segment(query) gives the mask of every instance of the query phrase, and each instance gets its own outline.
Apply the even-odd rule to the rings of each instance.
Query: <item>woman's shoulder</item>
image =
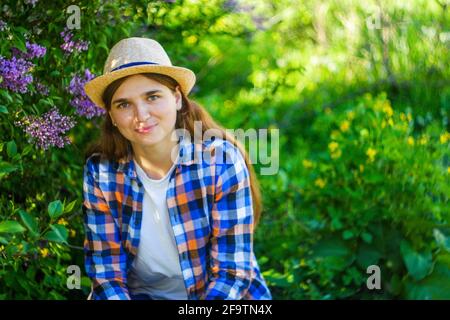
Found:
[[[119,162],[109,159],[103,155],[99,153],[94,153],[92,154],[86,158],[85,163],[85,170],[90,173],[96,175],[103,171],[109,172],[113,171],[117,171],[119,167]]]
[[[239,148],[231,142],[225,139],[219,138],[215,137],[217,138],[205,140],[203,144],[204,146],[204,151],[207,151],[211,156],[215,158],[215,164],[224,164],[233,165],[240,164],[244,163],[244,158],[243,158]]]

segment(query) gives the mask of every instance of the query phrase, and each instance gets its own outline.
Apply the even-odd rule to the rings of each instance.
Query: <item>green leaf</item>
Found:
[[[16,221],[11,220],[7,220],[7,221],[0,222],[0,233],[19,233],[25,231],[25,228],[22,226]]]
[[[24,34],[28,32],[28,30],[22,27],[15,27],[15,30],[21,32],[23,34]]]
[[[0,94],[5,98],[5,101],[6,99],[8,103],[12,103],[14,101],[12,97],[11,96],[8,91],[6,91],[0,90]]]
[[[26,41],[23,35],[24,34],[16,33],[15,32],[15,36],[13,40],[14,46],[20,50],[20,51],[25,52],[27,51],[26,47],[25,42]]]
[[[51,218],[54,219],[58,218],[59,216],[63,214],[63,205],[60,200],[58,200],[51,202],[48,206],[48,212]]]
[[[371,234],[367,232],[363,232],[361,235],[361,237],[363,240],[365,242],[369,244],[371,243],[373,238]]]
[[[5,244],[3,245],[7,245],[8,244],[8,240],[3,237],[0,237],[0,243]]]
[[[38,225],[36,219],[30,215],[30,214],[23,210],[20,210],[19,213],[22,220],[25,225],[30,231],[33,235],[38,235]]]
[[[343,239],[346,240],[353,238],[354,234],[351,230],[345,230],[342,234]]]
[[[432,256],[430,251],[425,251],[427,252],[420,253],[416,251],[411,247],[409,243],[403,240],[400,245],[400,249],[403,259],[408,271],[409,275],[416,280],[420,280],[427,276],[430,272],[432,268]]]
[[[58,242],[67,243],[68,232],[66,228],[64,226],[60,225],[50,225],[50,226],[52,230],[47,232],[44,237],[48,240],[51,241]]]
[[[17,153],[17,148],[16,144],[14,140],[7,142],[7,153],[10,158],[14,157]]]
[[[375,247],[363,243],[359,246],[357,254],[357,263],[365,270],[366,270],[368,266],[378,264],[378,262],[382,255]]]
[[[33,150],[33,146],[31,145],[27,145],[23,150],[21,155],[24,156],[31,152]]]
[[[446,237],[439,229],[434,229],[433,232],[434,237],[438,245],[442,247],[446,250],[450,252],[450,237]]]
[[[8,114],[8,110],[6,106],[2,105],[0,105],[0,113]]]
[[[437,257],[434,269],[431,275],[418,282],[415,281],[406,283],[406,295],[408,299],[423,300],[450,300],[450,254],[446,253]]]
[[[18,169],[18,167],[17,166],[7,162],[0,162],[0,175],[10,173]]]
[[[321,240],[312,248],[313,252],[313,257],[319,257],[340,256],[345,256],[351,253],[350,249],[347,247],[343,241],[337,238],[330,238]]]
[[[64,206],[64,212],[62,213],[67,213],[72,211],[77,201],[78,200],[73,200],[73,201],[68,204],[69,205]]]

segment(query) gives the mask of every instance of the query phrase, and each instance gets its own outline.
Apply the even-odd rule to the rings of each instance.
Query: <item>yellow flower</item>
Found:
[[[419,144],[424,145],[428,143],[428,137],[425,135],[424,135],[420,138],[419,143]]]
[[[44,257],[44,258],[48,256],[49,250],[46,248],[41,249],[39,250],[42,257]]]
[[[408,137],[407,142],[409,145],[413,146],[415,142],[414,138],[412,137]]]
[[[450,138],[450,133],[446,132],[440,135],[440,140],[441,144],[445,144]]]
[[[394,125],[394,123],[391,117],[388,121],[388,123],[392,128]]]
[[[412,119],[412,116],[409,112],[407,115],[408,122],[409,121],[413,120]]]
[[[326,181],[322,180],[324,179],[319,178],[317,179],[316,179],[314,183],[315,185],[316,186],[322,189],[325,187],[326,183]]]
[[[447,169],[447,173],[449,173],[450,175],[450,165]]]
[[[403,121],[406,121],[407,120],[406,115],[402,112],[400,115],[400,119]]]
[[[304,167],[308,169],[308,168],[312,168],[313,167],[313,163],[310,161],[306,159],[304,159],[302,163]]]
[[[359,167],[359,169],[361,173],[364,172],[364,165],[360,164]]]
[[[0,245],[0,252],[4,251],[5,246],[4,248],[3,244],[1,247]]]
[[[333,152],[338,149],[339,145],[337,142],[331,142],[331,144],[330,142],[328,146],[330,150],[330,152],[334,153]]]
[[[389,102],[387,101],[386,101],[383,106],[383,112],[389,117],[391,117],[393,114],[393,110]]]
[[[369,148],[366,153],[366,154],[368,157],[370,162],[373,162],[376,154],[377,154],[377,151],[375,149]]]
[[[308,285],[303,282],[302,283],[301,281],[300,286],[303,290],[308,290],[309,286],[308,288]]]
[[[350,122],[346,120],[344,121],[340,124],[340,128],[342,132],[344,132],[348,131],[348,130],[350,126]]]
[[[330,137],[333,139],[337,139],[340,135],[340,132],[337,130],[333,130],[331,133]]]
[[[342,155],[342,151],[340,149],[336,150],[337,151],[331,153],[331,158],[333,159],[337,159]]]
[[[76,231],[74,229],[70,229],[70,237],[72,237],[72,238],[76,236]]]
[[[58,220],[57,224],[64,225],[68,225],[68,222],[63,218],[62,218]]]
[[[354,111],[350,111],[347,113],[347,117],[350,121],[354,119],[355,117],[355,113]]]
[[[192,44],[191,45],[196,43],[198,39],[195,35],[192,35],[188,37],[187,36],[186,40],[188,44]]]
[[[369,135],[369,131],[368,130],[364,128],[364,130],[363,128],[360,132],[360,136],[364,138],[365,137]]]

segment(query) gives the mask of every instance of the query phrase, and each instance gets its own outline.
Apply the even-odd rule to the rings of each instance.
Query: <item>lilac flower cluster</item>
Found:
[[[60,46],[65,52],[67,54],[74,52],[74,50],[79,52],[88,50],[89,42],[90,41],[74,40],[73,39],[73,33],[66,27],[60,34],[64,41],[64,43]]]
[[[38,81],[35,85],[35,87],[38,93],[44,96],[48,96],[49,92],[49,88],[43,84],[39,82]]]
[[[100,116],[105,114],[105,110],[97,106],[89,99],[84,90],[85,83],[91,80],[95,77],[87,68],[84,73],[84,77],[79,75],[75,75],[70,82],[68,89],[69,93],[73,95],[73,97],[70,103],[76,110],[79,115],[84,116],[89,119],[96,116]]]
[[[0,88],[5,88],[14,92],[26,93],[28,90],[27,86],[33,81],[33,76],[29,73],[34,66],[34,64],[28,60],[39,58],[46,54],[46,48],[37,44],[26,42],[26,52],[23,52],[16,48],[11,49],[13,56],[9,59],[0,56],[0,76],[3,80],[0,84]]]
[[[25,133],[29,135],[29,142],[34,141],[39,148],[46,150],[51,146],[55,146],[59,148],[63,148],[67,144],[71,143],[69,138],[62,135],[75,126],[75,121],[69,116],[65,116],[61,115],[56,107],[54,107],[40,117],[34,116],[26,116],[21,120],[14,123],[23,128]]]
[[[11,59],[6,59],[0,55],[0,77],[2,78],[2,82],[0,84],[0,88],[4,88],[14,92],[26,93],[28,89],[27,86],[29,84],[33,81],[33,76],[29,72],[33,65],[32,63],[21,58],[12,57]]]
[[[26,42],[26,47],[27,51],[23,52],[16,48],[12,48],[11,50],[13,55],[19,58],[21,58],[29,60],[42,57],[46,54],[46,48],[37,44]]]
[[[2,20],[0,20],[0,31],[3,31],[7,29],[7,23]]]
[[[25,0],[26,5],[27,4],[31,4],[34,8],[35,4],[39,1],[37,0]]]

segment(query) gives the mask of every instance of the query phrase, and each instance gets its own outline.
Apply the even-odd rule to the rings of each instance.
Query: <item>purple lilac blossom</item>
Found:
[[[0,77],[2,78],[2,82],[0,84],[0,88],[4,88],[14,92],[26,93],[28,90],[27,85],[33,81],[33,76],[29,72],[33,65],[32,63],[21,58],[11,57],[10,59],[6,59],[0,55]]]
[[[3,31],[7,29],[7,23],[2,20],[0,20],[0,31]]]
[[[50,146],[55,146],[59,148],[63,148],[66,145],[71,143],[69,138],[62,135],[75,126],[75,121],[69,116],[64,116],[60,114],[58,108],[54,107],[40,117],[36,116],[25,116],[22,120],[14,122],[17,125],[23,127],[24,132],[29,136],[29,142],[34,142],[40,149],[47,150]]]
[[[13,55],[19,58],[30,60],[34,58],[38,58],[43,57],[46,53],[46,48],[37,44],[26,42],[26,47],[27,51],[23,52],[16,48],[12,48],[11,50]]]
[[[35,4],[39,1],[37,0],[25,0],[26,5],[27,4],[31,4],[34,8]]]
[[[70,103],[73,107],[75,107],[77,112],[80,116],[84,116],[89,119],[96,116],[100,116],[105,114],[105,110],[97,106],[89,99],[84,90],[85,83],[91,80],[95,77],[87,68],[84,73],[84,77],[79,75],[75,75],[70,82],[68,89],[69,93],[73,95],[73,97]]]
[[[49,92],[49,88],[43,84],[39,82],[35,84],[36,91],[40,94],[46,96],[48,96]]]
[[[64,43],[60,46],[65,52],[65,54],[69,54],[75,51],[79,52],[88,50],[89,42],[90,41],[74,40],[73,39],[73,33],[66,27],[60,34],[64,41]]]

